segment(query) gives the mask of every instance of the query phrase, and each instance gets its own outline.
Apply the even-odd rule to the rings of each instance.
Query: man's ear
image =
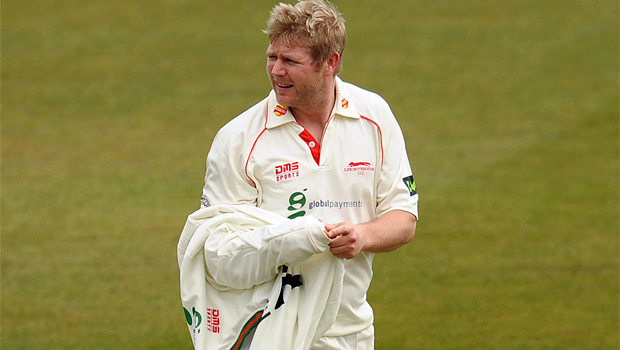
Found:
[[[326,76],[331,76],[335,75],[335,72],[338,65],[341,59],[341,58],[340,54],[334,51],[330,56],[326,59],[324,67],[325,71],[324,72]]]

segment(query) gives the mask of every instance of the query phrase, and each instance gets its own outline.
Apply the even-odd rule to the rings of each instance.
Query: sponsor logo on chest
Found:
[[[368,172],[373,172],[376,170],[375,169],[370,162],[365,162],[361,161],[363,162],[350,162],[344,169],[345,173],[354,173],[358,175],[365,175],[367,171]]]
[[[300,175],[299,166],[299,162],[290,162],[292,163],[287,163],[275,166],[275,179],[277,183],[281,181],[299,177]]]

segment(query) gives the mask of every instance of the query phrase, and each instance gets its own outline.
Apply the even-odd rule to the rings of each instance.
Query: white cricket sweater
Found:
[[[341,298],[344,272],[344,262],[334,257],[328,250],[331,239],[324,233],[324,224],[310,216],[291,220],[250,205],[218,205],[197,210],[188,217],[179,240],[177,254],[180,276],[181,298],[194,347],[200,350],[239,349],[247,335],[255,329],[250,349],[295,350],[309,349],[332,325],[336,317]]]

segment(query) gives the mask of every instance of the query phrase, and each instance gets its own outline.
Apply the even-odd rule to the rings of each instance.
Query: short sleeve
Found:
[[[382,126],[382,136],[384,156],[377,188],[377,204],[376,215],[379,217],[389,211],[394,210],[401,210],[409,212],[418,217],[418,194],[408,156],[404,138],[400,127],[388,106],[387,108],[385,122]]]
[[[256,188],[251,180],[246,176],[245,169],[245,160],[248,156],[244,156],[242,143],[236,143],[235,140],[240,138],[227,137],[221,130],[216,136],[207,157],[206,167],[205,182],[202,195],[201,207],[206,207],[217,204],[226,204],[233,205],[244,204],[256,206],[258,196]]]

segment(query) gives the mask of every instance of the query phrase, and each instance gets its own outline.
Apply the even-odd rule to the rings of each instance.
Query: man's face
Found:
[[[288,107],[301,108],[313,108],[325,95],[324,87],[325,81],[324,77],[321,71],[315,65],[309,49],[303,46],[285,46],[281,41],[276,39],[269,46],[267,50],[267,71],[271,85],[275,92],[278,102]]]

